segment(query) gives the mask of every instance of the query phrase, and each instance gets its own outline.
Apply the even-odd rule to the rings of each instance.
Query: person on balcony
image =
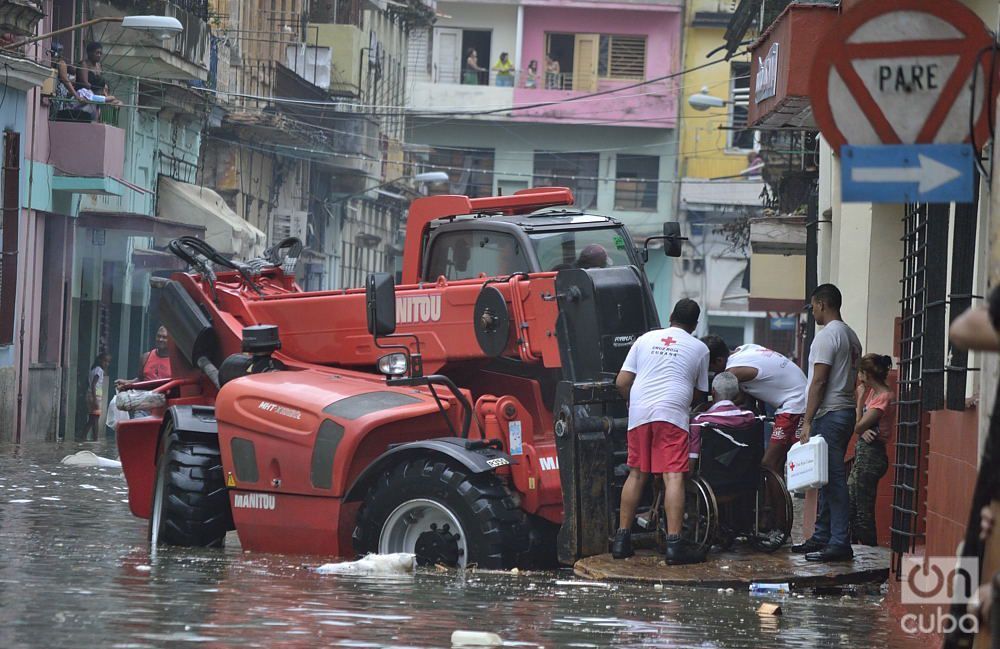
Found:
[[[524,87],[529,88],[536,88],[538,81],[538,64],[537,60],[531,60],[528,66],[524,82]]]
[[[95,41],[88,44],[86,50],[86,59],[78,66],[77,85],[78,95],[90,105],[89,109],[94,114],[95,118],[99,116],[99,108],[95,104],[103,104],[122,105],[120,101],[110,94],[110,88],[103,73],[102,61],[103,55],[103,46],[101,42]]]
[[[560,89],[561,85],[560,78],[561,75],[559,62],[551,57],[551,54],[546,54],[545,61],[545,71],[546,75],[545,80],[545,89]]]
[[[466,66],[463,75],[462,83],[466,85],[480,85],[480,77],[481,73],[486,72],[486,69],[480,66],[478,62],[478,53],[474,48],[470,48],[467,52]]]
[[[502,52],[497,62],[492,68],[496,73],[496,86],[501,87],[514,87],[514,65],[507,52]]]

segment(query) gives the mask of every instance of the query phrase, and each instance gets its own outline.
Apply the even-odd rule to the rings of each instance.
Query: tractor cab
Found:
[[[576,268],[604,268],[620,266],[643,266],[631,238],[620,222],[610,217],[587,214],[570,209],[546,209],[523,215],[472,215],[456,217],[430,225],[430,232],[421,275],[422,281],[436,281],[440,276],[450,280],[470,279],[480,276],[506,276],[516,273],[554,272]]]

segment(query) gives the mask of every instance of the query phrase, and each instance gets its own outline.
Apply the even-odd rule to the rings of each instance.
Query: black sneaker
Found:
[[[799,544],[792,545],[791,550],[793,553],[804,554],[821,551],[826,547],[826,543],[817,541],[810,537],[810,538]]]
[[[625,559],[634,555],[631,539],[631,534],[630,530],[624,529],[618,529],[615,535],[612,545],[612,555],[614,559]]]
[[[805,557],[807,561],[816,562],[825,562],[846,561],[853,560],[854,554],[851,546],[841,546],[827,545],[821,550],[807,553]]]
[[[665,560],[668,565],[679,565],[699,563],[704,562],[706,555],[705,551],[682,539],[674,541],[668,541],[665,553]]]

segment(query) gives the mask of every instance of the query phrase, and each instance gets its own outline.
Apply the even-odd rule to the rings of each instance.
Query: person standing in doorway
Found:
[[[478,52],[473,48],[468,48],[465,69],[463,73],[463,78],[462,83],[466,85],[480,85],[480,74],[487,70],[478,64]]]
[[[818,514],[813,535],[802,543],[792,546],[792,552],[804,554],[808,561],[840,561],[854,559],[849,537],[850,507],[845,461],[846,450],[856,423],[855,387],[862,348],[857,335],[841,318],[842,293],[834,284],[822,284],[813,291],[810,304],[816,323],[823,327],[816,335],[810,350],[806,407],[800,441],[806,444],[812,434],[822,436],[828,445],[828,483],[820,489]]]
[[[892,366],[892,359],[886,355],[866,354],[860,361],[859,372],[861,383],[857,391],[856,424],[853,431],[858,437],[855,447],[854,463],[848,481],[851,518],[852,541],[871,546],[878,545],[875,515],[876,494],[879,482],[888,470],[888,461],[886,445],[891,436],[895,408],[893,392],[886,382]]]
[[[172,374],[169,351],[169,335],[166,327],[161,325],[156,331],[155,345],[153,349],[141,355],[139,359],[139,373],[137,378],[131,379],[120,379],[115,383],[118,390],[128,389],[132,384],[144,381],[171,378]]]
[[[545,59],[545,89],[561,89],[561,70],[559,61],[552,58],[551,54],[546,54]]]
[[[86,403],[88,412],[87,421],[82,432],[79,437],[86,441],[96,441],[100,418],[103,412],[105,375],[110,366],[112,358],[108,352],[101,352],[96,357],[89,371],[86,394]]]
[[[651,474],[661,474],[664,482],[667,526],[666,562],[671,565],[697,563],[704,560],[704,553],[681,538],[684,504],[684,477],[689,468],[689,414],[692,403],[701,401],[708,390],[708,348],[693,335],[698,323],[701,308],[692,300],[685,298],[676,304],[670,318],[670,327],[646,332],[634,342],[616,379],[618,390],[629,403],[627,445],[629,474],[621,494],[620,524],[613,541],[612,554],[616,560],[632,556],[631,529],[641,496]]]

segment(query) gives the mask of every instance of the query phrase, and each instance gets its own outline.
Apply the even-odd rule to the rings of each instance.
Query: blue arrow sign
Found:
[[[841,193],[843,202],[901,203],[916,202],[945,203],[956,202],[963,203],[972,202],[974,196],[973,183],[975,178],[972,146],[967,144],[922,144],[918,145],[843,146],[841,150]]]

